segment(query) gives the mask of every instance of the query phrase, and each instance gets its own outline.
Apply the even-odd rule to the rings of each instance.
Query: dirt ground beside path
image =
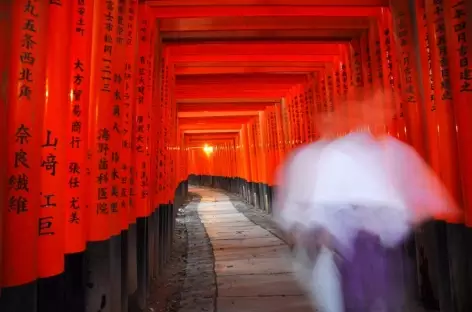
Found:
[[[182,207],[180,207],[177,216],[176,227],[174,235],[174,244],[170,260],[162,276],[155,280],[151,286],[151,294],[148,300],[148,311],[159,312],[179,312],[181,293],[186,274],[185,272],[187,261],[188,235],[185,224],[185,220],[184,209],[188,203],[187,203]]]

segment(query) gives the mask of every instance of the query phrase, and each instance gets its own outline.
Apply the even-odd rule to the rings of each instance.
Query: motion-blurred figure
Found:
[[[318,310],[322,312],[336,312],[407,311],[404,306],[404,272],[401,249],[405,239],[416,226],[431,218],[457,212],[456,205],[439,180],[416,152],[408,145],[388,135],[383,131],[386,120],[391,120],[392,110],[385,109],[381,93],[369,101],[350,102],[345,105],[356,105],[358,114],[352,114],[347,118],[345,112],[350,108],[342,107],[325,121],[321,130],[322,139],[296,150],[287,161],[279,176],[279,189],[274,213],[279,225],[292,237],[298,278],[309,294]]]

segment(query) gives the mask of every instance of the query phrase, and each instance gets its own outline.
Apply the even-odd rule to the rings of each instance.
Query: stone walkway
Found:
[[[212,311],[225,312],[312,312],[310,305],[295,282],[288,254],[289,250],[286,244],[267,230],[255,224],[235,208],[227,195],[211,189],[195,188],[191,192],[199,194],[200,198],[192,200],[186,209],[186,224],[188,232],[188,252],[186,276],[182,293],[180,312]]]

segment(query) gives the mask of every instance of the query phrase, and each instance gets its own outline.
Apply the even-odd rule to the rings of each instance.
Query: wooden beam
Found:
[[[213,98],[209,98],[204,98],[194,99],[190,98],[177,100],[177,103],[182,104],[188,104],[211,103],[263,103],[272,104],[281,102],[279,97],[269,97],[265,98],[257,97],[252,98],[250,97],[227,97]]]
[[[274,41],[270,41],[262,43],[258,42],[230,41],[229,42],[207,43],[194,43],[164,44],[164,51],[173,55],[195,55],[206,54],[215,55],[219,54],[240,55],[259,55],[263,54],[272,55],[339,55],[341,46],[335,43],[326,43],[308,42],[290,41],[282,42]]]
[[[233,62],[182,62],[175,64],[175,68],[180,67],[256,67],[260,66],[269,67],[283,67],[287,66],[300,67],[324,67],[327,62],[313,61],[315,62],[302,62],[294,60],[287,60],[267,62],[268,61],[258,62],[248,60],[243,61]]]
[[[284,89],[272,90],[227,90],[216,92],[213,90],[205,90],[192,92],[182,93],[177,93],[175,97],[177,101],[182,101],[189,100],[201,102],[202,101],[207,101],[212,99],[215,101],[220,101],[227,98],[242,99],[260,100],[267,99],[277,99],[279,102],[282,97],[286,96],[291,87],[288,87]]]
[[[324,0],[147,0],[146,3],[151,6],[161,7],[162,6],[205,6],[221,6],[225,5],[229,6],[242,5],[249,6],[254,5],[277,6],[320,6],[326,6],[327,2]],[[328,2],[330,6],[357,6],[362,7],[389,6],[389,0],[332,0]]]
[[[177,86],[187,85],[198,86],[207,86],[213,84],[224,85],[222,84],[231,85],[240,85],[255,84],[263,86],[263,85],[284,84],[295,84],[306,79],[306,74],[296,74],[278,75],[263,73],[259,74],[253,74],[235,75],[229,74],[207,75],[181,76],[177,77],[176,82]]]
[[[278,67],[252,66],[243,67],[233,66],[207,67],[188,67],[176,66],[174,70],[174,75],[203,75],[226,74],[236,74],[259,73],[271,73],[275,74],[296,73],[308,73],[325,68],[322,64],[317,66],[305,67],[288,66]]]
[[[307,80],[301,80],[297,83],[290,83],[282,84],[284,83],[260,84],[238,84],[228,85],[223,82],[219,84],[211,84],[207,85],[203,84],[177,84],[175,90],[176,100],[180,102],[181,100],[190,98],[197,99],[224,98],[265,98],[270,99],[284,97],[290,89],[295,85],[299,83],[303,83]]]
[[[191,136],[187,136],[188,140],[188,142],[194,142],[198,141],[203,142],[207,141],[220,140],[232,140],[236,138],[237,137],[237,133],[202,133],[200,134],[194,134]]]
[[[200,18],[162,19],[159,24],[160,32],[177,31],[210,31],[263,30],[290,30],[339,29],[367,29],[369,25],[368,19],[361,17],[293,17],[289,16],[283,17],[264,17],[242,16],[235,16],[230,18],[224,17]]]
[[[325,16],[357,17],[368,16],[374,16],[378,14],[380,9],[379,7],[371,7],[350,5],[352,6],[304,5],[295,6],[291,5],[275,5],[271,6],[261,5],[223,5],[204,6],[198,5],[176,6],[175,5],[167,6],[151,7],[152,14],[157,18],[180,18],[203,17],[214,17],[218,16],[222,17],[235,16]]]
[[[235,112],[242,111],[246,111],[252,109],[257,111],[266,109],[274,103],[255,102],[239,103],[208,103],[204,102],[202,103],[177,103],[177,109],[179,113],[209,112],[224,112],[231,111]]]
[[[194,112],[178,112],[176,116],[180,119],[193,118],[216,117],[221,116],[257,116],[259,111],[257,110],[250,110],[248,111],[214,111],[210,112],[206,111]]]
[[[365,30],[357,29],[315,29],[313,30],[249,30],[227,31],[195,31],[181,32],[177,31],[169,32],[162,32],[161,36],[164,43],[201,42],[208,43],[224,41],[258,41],[256,42],[278,40],[282,42],[285,41],[302,40],[307,41],[318,41],[328,43],[347,43],[353,38],[359,38]]]
[[[178,128],[184,131],[197,130],[203,131],[201,130],[212,130],[215,132],[220,132],[226,130],[232,132],[239,131],[241,128],[241,124],[198,124],[196,125],[182,125]]]
[[[237,137],[238,133],[232,132],[222,132],[224,133],[218,132],[215,132],[211,133],[184,133],[184,137],[188,138],[190,140],[194,139],[209,138],[233,138]]]
[[[179,119],[179,126],[192,125],[201,125],[222,124],[242,124],[250,121],[255,116],[217,116],[215,117],[203,117],[183,118]]]
[[[237,137],[235,136],[231,136],[233,137],[228,137],[206,138],[204,137],[200,138],[196,138],[190,139],[189,138],[188,143],[196,144],[200,143],[201,144],[207,144],[211,145],[215,142],[223,143],[224,142],[229,142],[235,139]]]
[[[224,129],[191,129],[183,130],[183,133],[186,134],[199,134],[218,133],[239,133],[240,129],[241,128],[228,128]]]
[[[249,60],[253,62],[278,62],[282,61],[313,62],[332,62],[336,54],[328,55],[299,55],[294,52],[293,54],[277,55],[268,55],[264,54],[252,55],[240,55],[216,54],[186,55],[170,55],[169,61],[176,64],[180,63],[203,62],[236,62],[247,61]]]

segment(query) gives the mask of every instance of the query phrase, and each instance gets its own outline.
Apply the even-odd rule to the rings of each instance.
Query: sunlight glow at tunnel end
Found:
[[[207,156],[211,155],[213,152],[213,147],[208,145],[209,144],[205,144],[203,148],[203,150]]]

